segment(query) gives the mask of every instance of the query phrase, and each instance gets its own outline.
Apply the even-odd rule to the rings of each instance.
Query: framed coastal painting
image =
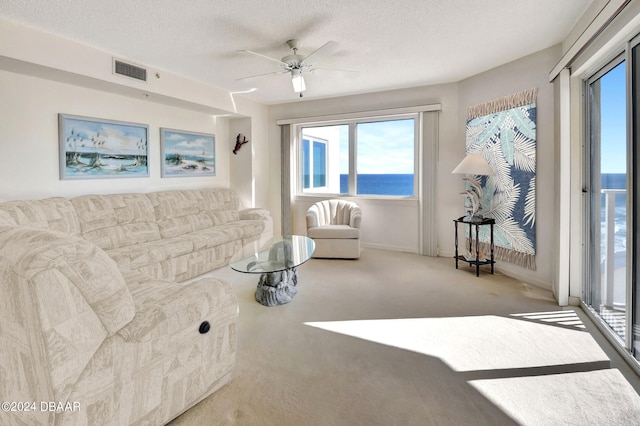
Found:
[[[59,114],[59,143],[60,179],[83,179],[149,177],[148,160],[148,125],[142,124],[92,118],[63,114]]]
[[[207,176],[215,176],[216,172],[215,155],[215,136],[211,134],[193,132],[164,128],[160,128],[162,168],[162,177],[184,177]]]

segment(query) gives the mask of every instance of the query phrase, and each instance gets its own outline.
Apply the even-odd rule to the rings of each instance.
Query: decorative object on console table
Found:
[[[60,180],[79,179],[134,177],[148,177],[148,125],[76,116],[64,114],[59,114],[59,144]]]
[[[455,255],[456,269],[458,269],[459,261],[469,262],[469,266],[476,266],[476,276],[479,276],[480,266],[485,265],[490,265],[491,274],[493,274],[495,261],[494,256],[494,230],[495,220],[491,218],[479,220],[469,220],[465,217],[454,219],[455,233]],[[458,224],[460,223],[468,225],[468,251],[463,254],[459,254],[459,243]],[[489,259],[484,256],[480,248],[480,232],[479,227],[485,225],[489,225]],[[475,227],[475,239],[473,236],[473,230]]]
[[[465,195],[465,205],[466,213],[465,220],[472,222],[479,222],[484,219],[482,211],[483,191],[479,181],[475,176],[490,176],[494,175],[493,171],[481,153],[468,153],[465,157],[451,173],[473,175],[472,178],[466,177],[462,179],[468,182],[468,189],[461,195]]]
[[[239,133],[236,138],[235,146],[233,150],[233,154],[237,156],[237,152],[241,149],[242,146],[250,141],[246,139],[246,137]]]
[[[161,139],[162,177],[216,176],[215,153],[215,136],[210,134],[191,132],[164,128],[160,128]]]
[[[536,105],[537,87],[512,95],[468,108],[468,118],[466,128],[466,152],[482,152],[495,175],[479,180],[483,192],[482,205],[484,218],[495,218],[495,253],[497,258],[524,267],[535,270],[536,236],[535,220],[536,154]],[[487,233],[480,233],[480,249],[486,252],[489,244]]]

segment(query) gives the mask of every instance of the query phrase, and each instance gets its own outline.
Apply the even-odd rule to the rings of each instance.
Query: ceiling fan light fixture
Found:
[[[294,91],[302,97],[302,93],[306,90],[306,86],[303,76],[304,73],[312,74],[315,69],[313,65],[334,53],[339,44],[333,41],[329,41],[309,54],[305,56],[298,54],[299,41],[294,38],[285,42],[294,53],[278,59],[248,50],[240,50],[237,52],[249,54],[268,60],[273,63],[277,63],[281,70],[241,78],[236,80],[246,80],[258,77],[273,75],[281,75],[290,73]],[[352,71],[328,68],[322,68],[325,70],[354,72]]]
[[[300,93],[306,90],[304,79],[300,70],[299,69],[298,69],[291,70],[293,88],[295,93]]]

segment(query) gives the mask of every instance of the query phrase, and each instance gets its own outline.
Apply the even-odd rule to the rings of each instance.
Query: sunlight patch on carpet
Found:
[[[574,311],[569,310],[567,311],[562,311],[540,312],[533,313],[513,314],[510,316],[539,321],[546,323],[552,323],[561,325],[572,326],[581,329],[585,329],[584,325],[578,316]]]
[[[305,325],[439,358],[456,372],[526,368],[602,362],[609,362],[608,358],[589,333],[572,327],[544,323],[536,320],[487,315],[466,317],[386,319],[319,322],[307,322]],[[572,318],[562,318],[571,321],[576,321]]]
[[[504,412],[522,425],[634,425],[640,418],[640,397],[617,369],[602,370],[530,377],[519,377],[469,381],[471,385]]]

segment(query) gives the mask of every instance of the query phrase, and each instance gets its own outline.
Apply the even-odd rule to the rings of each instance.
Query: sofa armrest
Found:
[[[267,220],[272,217],[270,213],[267,209],[261,208],[246,208],[248,209],[243,209],[239,211],[239,218],[242,220]]]
[[[320,221],[318,213],[316,209],[311,209],[307,211],[306,215],[306,219],[307,229],[315,228],[319,226],[320,226]]]
[[[269,238],[273,237],[273,219],[270,213],[267,209],[261,208],[247,208],[239,211],[239,216],[240,220],[256,220],[260,221],[264,223],[264,227],[261,233],[261,238]]]
[[[361,224],[361,211],[360,207],[356,206],[352,206],[354,207],[351,207],[349,225],[354,228],[360,228]]]

